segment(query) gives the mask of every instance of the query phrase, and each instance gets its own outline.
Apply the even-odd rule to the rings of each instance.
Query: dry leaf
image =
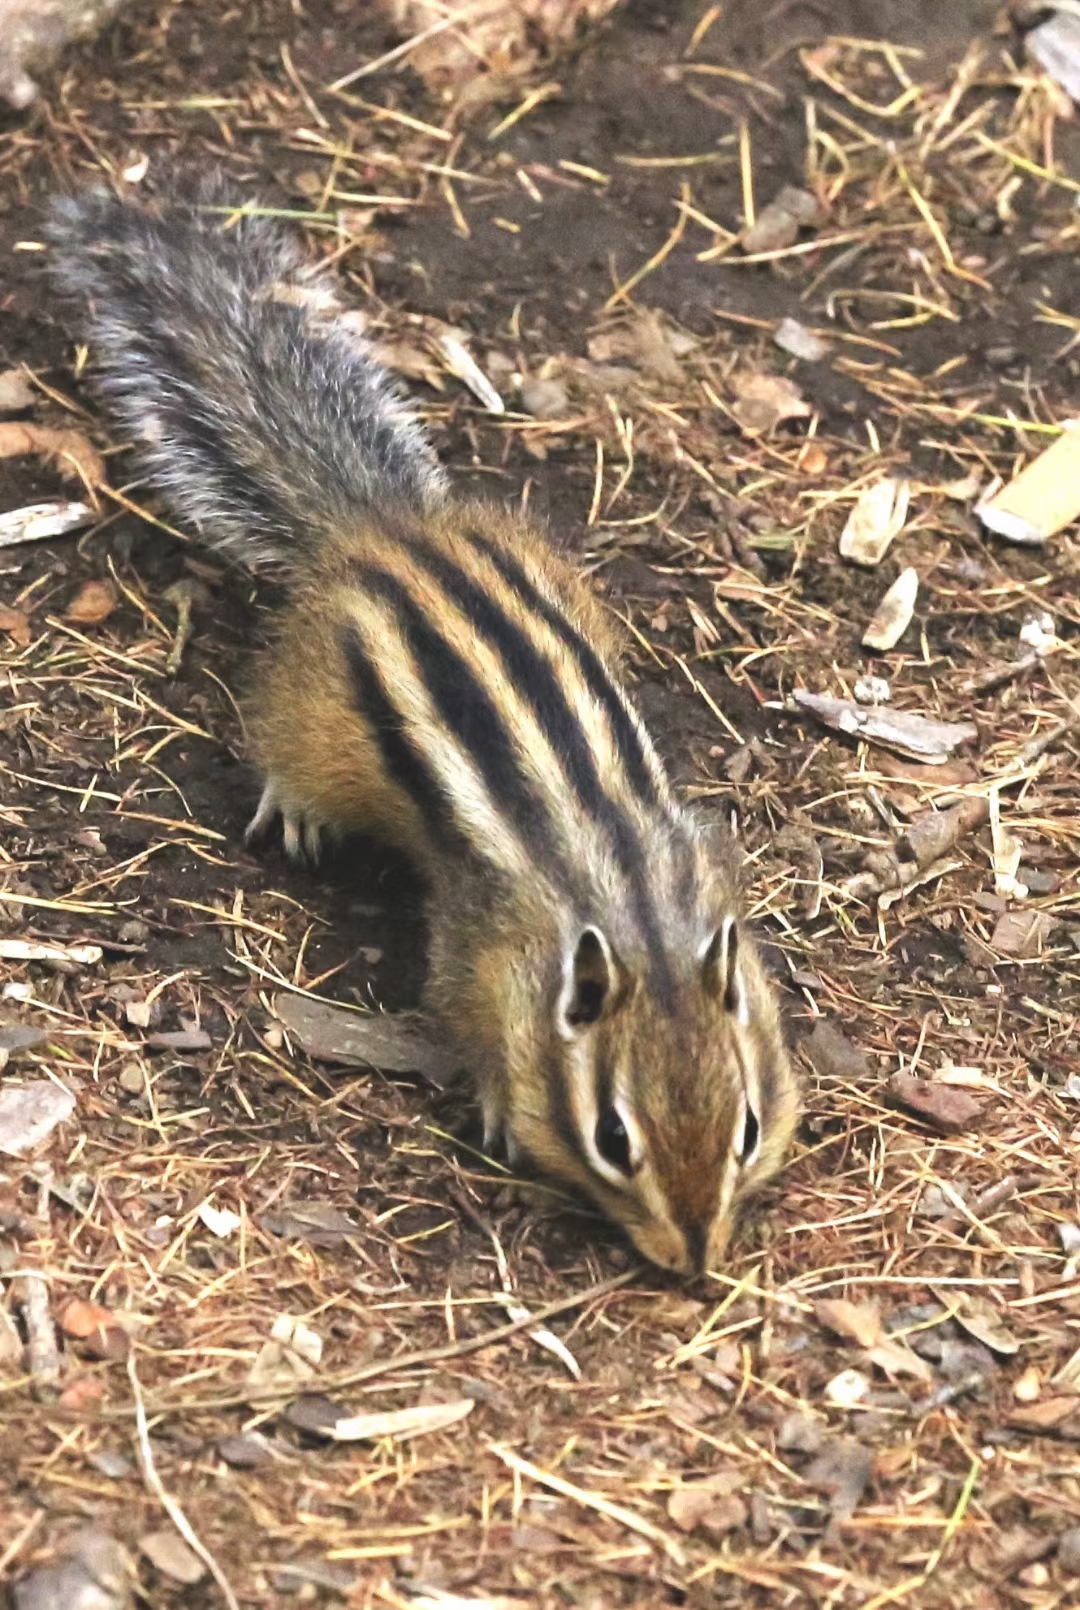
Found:
[[[64,619],[80,624],[99,624],[109,617],[117,606],[116,590],[107,582],[92,580],[84,583],[66,609]]]
[[[502,415],[505,411],[505,405],[501,396],[469,352],[462,336],[448,326],[439,326],[434,335],[436,345],[451,373],[465,384],[472,393],[490,413]]]
[[[640,310],[631,319],[590,339],[587,345],[588,357],[596,363],[606,364],[614,360],[625,359],[662,382],[676,384],[685,378],[679,357],[698,345],[697,339],[682,332],[671,331],[653,310]]]
[[[100,947],[95,945],[78,945],[66,946],[29,941],[2,939],[0,943],[0,959],[30,962],[50,963],[62,968],[72,965],[95,965],[101,961],[103,953]]]
[[[321,1359],[323,1342],[318,1334],[291,1316],[281,1315],[274,1323],[269,1340],[263,1344],[247,1376],[244,1387],[250,1401],[255,1401],[265,1396],[288,1395],[311,1380]]]
[[[409,63],[434,93],[455,92],[475,108],[494,98],[514,98],[515,81],[532,73],[541,61],[572,45],[583,23],[596,23],[611,11],[619,0],[514,0],[514,4],[477,5],[475,0],[379,0],[379,9],[387,15],[404,40],[427,35],[409,54]]]
[[[946,760],[955,748],[978,737],[978,728],[973,722],[953,723],[936,721],[913,712],[894,710],[879,706],[861,706],[853,700],[815,694],[805,689],[794,689],[791,696],[796,706],[809,712],[825,724],[842,733],[886,746],[916,760],[936,764]]]
[[[806,1056],[817,1073],[824,1077],[836,1077],[850,1083],[867,1080],[870,1070],[865,1055],[852,1044],[833,1021],[820,1017],[815,1023],[813,1031],[802,1040],[799,1049]]]
[[[7,1371],[21,1372],[21,1368],[24,1349],[22,1340],[15,1322],[7,1308],[0,1306],[0,1373]]]
[[[969,1336],[995,1353],[1008,1357],[1017,1354],[1020,1343],[1002,1321],[997,1311],[988,1300],[966,1292],[959,1297],[943,1290],[936,1290],[935,1295],[945,1304],[952,1295],[953,1319]]]
[[[745,1485],[745,1475],[740,1471],[732,1469],[719,1472],[705,1479],[691,1482],[677,1488],[670,1495],[667,1508],[668,1516],[681,1532],[689,1533],[706,1523],[712,1511]]]
[[[976,509],[976,514],[986,528],[1009,541],[1023,545],[1040,545],[1080,517],[1080,430],[1074,422],[1060,437],[1040,454],[1008,485]]]
[[[749,437],[769,433],[775,426],[787,420],[810,417],[813,411],[796,385],[785,377],[762,372],[745,372],[735,378],[733,384],[737,399],[732,411],[743,432]]]
[[[31,643],[33,634],[29,616],[22,610],[8,606],[0,605],[0,631],[6,632],[19,647],[27,647]]]
[[[1054,913],[1041,910],[1009,910],[1001,914],[997,921],[990,941],[991,947],[1002,955],[1024,958],[1030,958],[1042,954],[1061,921]]]
[[[841,556],[864,566],[875,566],[880,563],[893,540],[903,528],[907,517],[911,485],[904,479],[887,477],[863,490],[849,516],[841,535],[839,549]]]
[[[908,1376],[928,1386],[933,1384],[933,1373],[926,1361],[904,1343],[892,1338],[884,1338],[869,1349],[867,1358],[890,1378]]]
[[[792,1410],[784,1417],[777,1431],[777,1447],[783,1452],[794,1452],[812,1455],[820,1451],[825,1435],[825,1424],[804,1411]]]
[[[780,322],[773,334],[775,344],[797,358],[810,362],[816,362],[827,356],[829,348],[817,335],[793,318],[785,317]]]
[[[753,223],[743,233],[740,244],[748,254],[781,250],[795,243],[801,228],[815,226],[822,222],[822,210],[816,197],[808,191],[786,184],[776,197],[760,209]]]
[[[43,457],[51,461],[63,476],[76,479],[92,489],[106,484],[105,466],[102,457],[81,432],[71,429],[55,429],[24,422],[0,422],[0,459],[30,455]]]
[[[324,1428],[324,1434],[337,1441],[373,1441],[388,1437],[397,1440],[405,1440],[415,1436],[444,1430],[463,1419],[475,1408],[475,1399],[466,1398],[444,1403],[424,1404],[392,1411],[370,1413],[338,1420]]]
[[[81,1375],[69,1379],[58,1399],[58,1403],[64,1410],[84,1413],[100,1404],[104,1396],[104,1383],[100,1376]]]
[[[352,1216],[326,1202],[315,1201],[294,1203],[263,1213],[258,1219],[260,1226],[274,1235],[303,1240],[320,1247],[338,1247],[344,1241],[359,1234],[361,1227]]]
[[[107,1309],[92,1301],[74,1298],[64,1308],[59,1320],[61,1330],[71,1338],[84,1339],[117,1327],[117,1319]]]
[[[231,1209],[218,1209],[208,1200],[199,1207],[198,1216],[203,1225],[217,1238],[224,1239],[234,1234],[240,1227],[243,1222],[241,1216]]]
[[[912,566],[904,570],[883,596],[862,638],[863,646],[882,653],[892,651],[911,623],[918,594],[918,573]]]
[[[869,1303],[857,1304],[841,1298],[820,1300],[814,1304],[815,1314],[819,1322],[840,1336],[855,1341],[865,1348],[873,1348],[883,1335],[880,1315],[876,1305]]]
[[[1080,1440],[1080,1400],[1075,1396],[1057,1396],[1019,1407],[1008,1416],[1008,1424],[1017,1428],[1037,1433],[1042,1432],[1054,1433],[1072,1440]]]
[[[875,1461],[873,1451],[851,1438],[839,1438],[826,1444],[804,1473],[806,1484],[829,1497],[831,1511],[830,1532],[853,1514],[873,1474]]]
[[[16,368],[0,372],[0,412],[18,412],[33,406],[36,400],[36,395],[24,371]]]
[[[175,1530],[163,1529],[146,1534],[139,1539],[139,1548],[160,1573],[186,1585],[192,1585],[200,1581],[206,1574],[206,1566]]]
[[[962,1089],[898,1072],[889,1079],[886,1088],[889,1098],[897,1105],[920,1118],[939,1133],[947,1135],[958,1134],[972,1127],[982,1114],[983,1104]]]
[[[922,785],[938,794],[978,781],[978,768],[969,760],[944,761],[940,765],[930,766],[911,760],[906,760],[887,751],[883,751],[874,758],[875,769],[889,779]]]
[[[38,1081],[22,1086],[6,1085],[0,1089],[0,1154],[24,1156],[32,1152],[49,1137],[58,1125],[71,1117],[75,1109],[75,1097],[67,1088],[49,1081]]]

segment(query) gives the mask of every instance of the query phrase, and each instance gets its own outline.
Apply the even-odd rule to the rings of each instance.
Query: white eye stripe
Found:
[[[761,1127],[760,1120],[749,1100],[745,1098],[737,1152],[738,1160],[742,1167],[750,1166],[756,1159],[760,1151],[761,1137]]]

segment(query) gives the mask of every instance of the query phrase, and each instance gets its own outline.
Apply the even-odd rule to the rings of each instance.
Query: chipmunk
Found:
[[[615,672],[619,646],[611,620],[584,582],[521,515],[455,496],[428,440],[341,301],[335,283],[278,224],[244,210],[211,179],[182,204],[136,205],[99,190],[55,202],[48,229],[53,283],[91,308],[86,330],[104,394],[177,514],[210,546],[242,562],[284,561],[292,587],[274,644],[263,652],[248,709],[252,752],[265,782],[250,834],[281,818],[288,852],[317,852],[322,835],[361,831],[405,851],[427,880],[430,936],[426,1001],[475,1076],[488,1147],[500,1142],[554,1178],[583,1189],[656,1265],[691,1275],[715,1266],[726,1248],[737,1203],[779,1169],[796,1125],[799,1092],[783,1043],[774,991],[740,916],[731,830],[693,814],[675,799],[656,751]]]

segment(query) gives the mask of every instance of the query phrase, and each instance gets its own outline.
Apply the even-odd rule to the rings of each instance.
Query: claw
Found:
[[[245,844],[249,844],[264,833],[278,813],[277,797],[272,783],[268,781],[264,786],[256,812],[246,827],[244,835]]]

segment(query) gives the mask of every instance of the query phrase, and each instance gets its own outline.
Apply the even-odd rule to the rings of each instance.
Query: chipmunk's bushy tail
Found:
[[[100,189],[54,202],[47,230],[52,278],[64,293],[90,306],[85,328],[101,388],[181,520],[192,524],[206,542],[245,562],[300,559],[297,546],[388,508],[428,508],[445,494],[444,476],[426,436],[358,330],[359,316],[343,307],[331,277],[308,264],[297,241],[272,220],[247,213],[216,177],[201,181],[182,203],[134,204]]]

